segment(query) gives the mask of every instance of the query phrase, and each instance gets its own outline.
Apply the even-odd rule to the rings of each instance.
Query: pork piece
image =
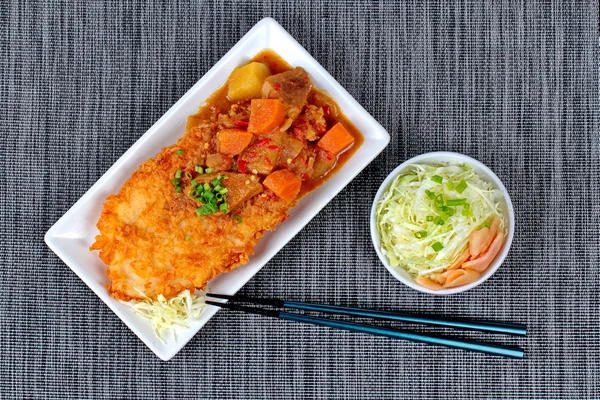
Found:
[[[212,181],[220,175],[227,177],[220,182],[222,186],[228,189],[226,196],[226,199],[230,210],[233,211],[249,199],[263,191],[263,187],[258,181],[257,176],[230,172],[226,172],[222,173],[218,173],[204,174],[194,178],[196,182],[203,184]]]
[[[312,87],[312,81],[304,69],[300,67],[297,67],[292,70],[268,77],[265,81],[262,88],[262,97],[265,98],[279,99],[283,104],[285,108],[287,117],[295,120],[300,114],[303,108],[307,103],[307,99]]]
[[[233,163],[233,159],[219,153],[214,153],[206,156],[206,167],[212,168],[216,171],[226,171],[231,167]]]
[[[238,170],[243,173],[250,173],[264,175],[268,175],[276,165],[282,149],[284,133],[276,131],[270,134],[261,136],[257,136],[241,155],[238,159]]]
[[[313,165],[312,178],[320,178],[327,174],[335,165],[337,161],[337,157],[336,157],[331,153],[321,149],[318,149],[314,164]]]
[[[230,109],[227,113],[221,113],[217,115],[216,121],[216,126],[217,130],[237,128],[243,128],[247,127],[249,119],[250,114],[250,110],[248,105],[238,104],[233,104]]]
[[[277,168],[287,168],[292,162],[300,153],[305,146],[305,144],[299,140],[289,135],[284,133],[282,143],[282,150],[279,154],[277,162]]]
[[[178,194],[171,181],[177,170],[194,171],[198,156],[205,150],[196,136],[189,131],[176,145],[166,148],[154,158],[143,163],[124,184],[118,194],[109,196],[104,205],[98,224],[99,234],[90,250],[99,250],[99,256],[107,266],[107,276],[111,282],[106,286],[113,297],[121,300],[142,299],[146,296],[154,300],[161,293],[167,298],[172,298],[186,289],[204,288],[208,281],[221,273],[230,271],[248,262],[258,242],[267,230],[272,230],[287,217],[287,212],[294,204],[288,204],[274,196],[255,196],[237,205],[235,213],[242,217],[240,223],[231,214],[215,213],[199,217],[196,213],[199,204],[188,196],[190,187],[186,186]],[[238,181],[237,175],[230,174],[231,184]]]
[[[314,167],[316,156],[316,150],[311,147],[304,147],[296,158],[289,164],[288,169],[294,173],[302,179],[302,181],[306,181],[310,179],[313,175],[314,171]]]
[[[324,113],[322,108],[312,105],[308,105],[305,110],[292,125],[292,130],[295,136],[300,140],[305,139],[311,141],[317,141],[327,130],[327,123],[324,117]]]

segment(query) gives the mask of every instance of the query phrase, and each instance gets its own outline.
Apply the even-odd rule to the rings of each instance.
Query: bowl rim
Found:
[[[483,163],[469,156],[456,152],[439,151],[420,154],[405,161],[388,174],[380,186],[373,200],[370,213],[370,230],[372,242],[380,261],[392,276],[407,286],[423,293],[438,295],[450,295],[465,292],[487,281],[501,266],[508,254],[513,240],[515,229],[515,218],[513,205],[509,194],[505,186],[495,173]],[[398,270],[390,265],[386,256],[382,253],[380,243],[380,235],[376,226],[376,213],[377,203],[394,178],[411,164],[441,162],[452,162],[454,161],[467,163],[476,169],[483,171],[486,179],[501,191],[507,206],[507,213],[509,217],[508,226],[508,234],[501,251],[495,258],[491,265],[477,281],[453,288],[443,289],[436,291],[429,289],[417,284],[412,278],[408,279],[400,274]],[[431,159],[439,159],[434,161]]]

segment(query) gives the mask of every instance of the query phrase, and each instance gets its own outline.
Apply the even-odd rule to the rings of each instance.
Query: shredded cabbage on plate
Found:
[[[376,223],[381,239],[381,249],[388,259],[391,267],[403,267],[413,276],[426,276],[435,272],[442,272],[456,260],[466,248],[471,233],[489,221],[491,217],[498,216],[502,219],[499,203],[501,192],[493,187],[474,172],[470,166],[462,164],[442,163],[438,164],[412,164],[396,177],[377,205],[376,212]]]
[[[165,344],[165,336],[168,331],[172,332],[173,338],[176,341],[176,327],[188,327],[190,322],[199,318],[206,307],[205,301],[205,293],[201,291],[197,290],[193,294],[189,290],[185,290],[175,297],[167,299],[162,295],[157,296],[157,300],[147,299],[140,301],[135,300],[122,302],[131,307],[136,313],[136,314],[150,322],[157,337]]]

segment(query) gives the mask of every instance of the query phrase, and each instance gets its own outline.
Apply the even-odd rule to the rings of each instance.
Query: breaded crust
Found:
[[[258,194],[243,203],[234,212],[242,217],[241,224],[229,214],[217,213],[200,217],[194,212],[199,205],[187,195],[191,188],[182,184],[182,193],[177,193],[171,181],[176,171],[180,169],[192,170],[214,148],[209,127],[199,128],[191,130],[173,146],[166,148],[154,158],[143,163],[125,183],[118,194],[108,197],[97,225],[100,232],[90,250],[99,250],[99,257],[108,265],[107,274],[111,282],[108,289],[113,297],[123,300],[140,299],[144,296],[154,299],[161,293],[169,299],[186,289],[204,288],[209,280],[224,272],[230,271],[248,262],[257,243],[267,230],[274,230],[277,224],[287,218],[287,212],[294,204],[287,204],[268,192]]]

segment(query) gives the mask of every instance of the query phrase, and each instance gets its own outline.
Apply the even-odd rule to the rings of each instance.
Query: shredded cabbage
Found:
[[[150,322],[157,337],[165,344],[165,336],[168,331],[172,332],[173,340],[176,340],[176,327],[187,327],[193,320],[198,319],[206,307],[205,301],[205,293],[198,290],[195,293],[185,290],[175,297],[168,300],[162,295],[158,295],[156,301],[149,298],[141,301],[134,300],[123,303],[131,307],[136,313],[136,314]]]
[[[501,216],[501,226],[504,226],[499,203],[501,192],[495,189],[474,172],[468,165],[443,163],[445,164],[413,164],[395,178],[390,187],[383,195],[376,208],[376,223],[381,239],[381,249],[388,259],[392,267],[404,267],[412,276],[425,276],[435,272],[442,272],[456,260],[466,248],[470,234],[493,216]],[[441,195],[445,203],[449,200],[465,199],[466,207],[462,205],[451,207],[453,214],[449,215],[441,210],[436,200],[431,198],[433,193],[439,201]],[[460,194],[456,189],[461,180],[467,183],[467,187]],[[438,242],[444,246],[440,251],[435,251],[432,246]],[[442,226],[432,220],[441,215],[444,222]],[[422,238],[420,232],[426,232]],[[439,183],[440,177],[444,180]]]

